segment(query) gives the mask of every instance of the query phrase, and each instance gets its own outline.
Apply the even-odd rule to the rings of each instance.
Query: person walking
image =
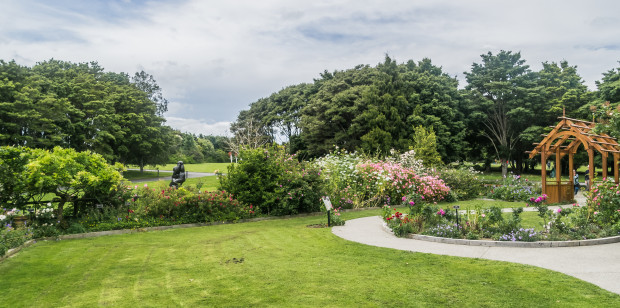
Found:
[[[577,195],[579,191],[580,185],[579,180],[579,176],[575,169],[574,171],[573,169],[574,179],[574,195]]]

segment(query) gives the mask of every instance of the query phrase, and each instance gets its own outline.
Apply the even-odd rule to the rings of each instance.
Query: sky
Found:
[[[509,1],[487,0],[414,0],[394,1],[334,0],[330,1],[240,0],[217,1],[205,0],[0,0],[0,59],[28,66],[54,58],[75,63],[95,61],[107,71],[133,73],[143,70],[153,76],[169,102],[169,110],[165,115],[167,125],[185,132],[208,135],[230,135],[228,129],[241,110],[249,109],[251,103],[293,84],[310,83],[324,71],[345,70],[360,64],[375,65],[383,61],[386,54],[400,63],[428,58],[446,73],[459,79],[461,88],[465,86],[463,72],[469,71],[473,63],[481,63],[480,55],[507,50],[519,53],[533,71],[541,70],[543,62],[566,62],[577,69],[585,84],[593,91],[604,72],[620,67],[620,0],[531,0]]]

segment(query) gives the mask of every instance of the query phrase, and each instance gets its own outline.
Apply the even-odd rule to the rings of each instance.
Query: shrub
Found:
[[[537,194],[541,194],[541,189],[533,183],[528,181],[527,179],[523,179],[517,175],[512,175],[505,178],[501,186],[496,187],[492,189],[488,196],[491,198],[496,199],[508,201],[526,201],[531,197]]]
[[[15,248],[21,245],[29,240],[33,238],[33,234],[31,228],[20,228],[16,229],[11,227],[7,227],[0,230],[0,256],[2,256],[10,249]]]
[[[440,178],[423,174],[418,174],[412,169],[406,168],[392,159],[385,161],[379,161],[363,158],[355,153],[339,152],[338,151],[317,160],[317,164],[322,168],[327,182],[327,191],[330,196],[334,196],[331,201],[344,208],[378,206],[400,200],[404,197],[409,200],[432,202],[444,200],[449,193],[449,189]],[[412,160],[408,155],[407,159]]]
[[[598,213],[596,217],[597,221],[604,225],[613,225],[620,222],[620,185],[616,184],[610,180],[605,180],[602,182],[593,184],[589,194],[587,194],[587,204],[590,211]]]
[[[345,224],[345,220],[343,218],[342,220],[341,214],[340,212],[341,208],[334,208],[330,213],[330,222],[332,226],[340,226]]]
[[[321,197],[325,195],[324,184],[318,168],[311,163],[298,161],[294,155],[288,155],[280,145],[267,148],[248,150],[242,150],[240,154],[241,161],[228,167],[228,174],[219,177],[221,189],[235,195],[238,200],[245,204],[258,205],[262,213],[270,215],[286,215],[304,212],[314,212],[320,210],[321,202]]]
[[[224,191],[204,192],[195,191],[191,188],[170,188],[163,190],[158,190],[147,188],[141,189],[138,193],[139,196],[123,216],[117,218],[128,220],[145,218],[173,219],[185,222],[197,222],[232,221],[253,217],[256,209],[253,205],[246,206],[236,199],[232,195]]]
[[[486,191],[483,181],[478,176],[479,172],[470,167],[468,168],[465,167],[461,168],[441,168],[436,171],[436,175],[443,180],[445,184],[449,187],[451,192],[454,193],[456,201],[473,199],[478,197]]]

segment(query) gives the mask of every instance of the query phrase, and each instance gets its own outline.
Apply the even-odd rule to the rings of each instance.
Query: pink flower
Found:
[[[561,213],[562,209],[563,208],[558,208],[556,211],[556,213]]]
[[[148,186],[148,184],[144,184],[144,187],[147,188]]]
[[[403,196],[402,199],[402,201],[406,201],[406,196]]]
[[[487,216],[483,213],[482,215],[481,213],[481,217],[483,217],[483,218]]]
[[[409,203],[412,207],[415,203],[414,201],[410,201]]]

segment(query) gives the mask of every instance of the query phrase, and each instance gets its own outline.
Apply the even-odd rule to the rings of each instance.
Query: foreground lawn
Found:
[[[155,306],[160,307],[195,306],[313,306],[390,306],[395,307],[412,306],[525,307],[573,306],[586,307],[620,307],[620,296],[566,275],[535,267],[501,262],[406,252],[348,242],[333,235],[328,228],[310,228],[306,226],[324,222],[324,216],[163,231],[75,240],[41,242],[23,250],[16,256],[0,263],[0,288],[3,292],[1,304],[13,307],[100,306]],[[379,214],[379,210],[344,213],[346,219]]]

